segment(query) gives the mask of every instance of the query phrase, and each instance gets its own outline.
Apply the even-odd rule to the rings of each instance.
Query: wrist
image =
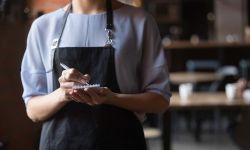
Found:
[[[113,94],[109,96],[108,99],[107,104],[113,105],[117,105],[119,102],[120,101],[119,96],[121,94],[115,93],[111,93]]]
[[[58,94],[58,101],[60,102],[64,102],[62,103],[67,102],[71,99],[67,96],[66,90],[61,88],[60,88],[57,90]]]

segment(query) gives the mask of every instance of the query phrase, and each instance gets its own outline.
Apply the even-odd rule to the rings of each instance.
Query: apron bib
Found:
[[[146,150],[146,145],[142,127],[138,118],[130,111],[110,105],[101,104],[103,105],[90,106],[86,104],[78,103],[71,101],[51,118],[44,122],[41,137],[40,146],[40,150]],[[59,45],[68,15],[73,7],[70,5],[63,18],[63,23],[58,42],[54,52],[53,65],[53,86],[54,90],[59,88],[59,84],[58,79],[61,75],[63,69],[60,65],[60,62],[78,70],[84,74],[90,74],[91,77],[90,84],[98,83],[103,87],[108,87],[114,92],[120,92],[116,77],[114,58],[115,50],[112,46],[113,14],[112,5],[110,0],[107,0],[107,27],[108,39],[105,47],[71,47],[59,48]]]

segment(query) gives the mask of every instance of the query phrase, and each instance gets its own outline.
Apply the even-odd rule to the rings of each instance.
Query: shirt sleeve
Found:
[[[23,94],[22,96],[24,100],[25,104],[27,104],[30,98],[34,96],[43,95],[47,94],[47,87],[46,72],[41,58],[40,47],[40,42],[38,28],[36,24],[36,22],[35,21],[32,25],[28,35],[27,41],[27,45],[23,58],[21,68],[21,79],[23,87]]]
[[[145,24],[143,45],[142,50],[143,50],[142,55],[142,72],[141,76],[142,80],[142,90],[148,92],[152,92],[157,93],[163,96],[166,100],[170,100],[171,94],[169,86],[169,75],[168,71],[167,60],[166,61],[164,50],[162,46],[161,39],[158,28],[152,16],[148,15],[148,17]]]

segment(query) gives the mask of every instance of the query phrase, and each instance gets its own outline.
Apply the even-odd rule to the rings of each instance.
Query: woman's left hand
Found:
[[[73,98],[74,96],[74,101],[82,103],[85,103],[92,106],[94,105],[105,104],[109,104],[114,98],[116,94],[109,89],[110,88],[104,87],[100,87],[102,88],[87,88],[78,90],[74,90],[72,94]]]

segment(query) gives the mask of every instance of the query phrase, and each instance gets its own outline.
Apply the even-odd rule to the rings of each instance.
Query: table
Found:
[[[250,106],[250,102],[247,102],[242,99],[243,98],[238,98],[234,100],[228,100],[224,92],[195,92],[186,100],[185,101],[181,100],[181,99],[178,93],[173,93],[170,104],[170,109],[189,108],[200,107],[198,108],[205,107],[239,107]]]
[[[171,118],[171,111],[177,110],[179,109],[183,110],[184,109],[190,109],[217,108],[215,107],[232,109],[239,108],[250,108],[250,102],[247,102],[240,98],[236,99],[232,101],[228,100],[224,92],[194,92],[187,101],[182,101],[178,93],[173,93],[173,95],[171,99],[169,111],[165,112],[163,116],[163,135],[162,137],[164,150],[170,150],[171,148],[171,134],[170,136],[171,128],[171,122],[170,124]]]
[[[170,81],[175,84],[188,83],[207,82],[210,82],[215,81],[220,79],[220,78],[216,73],[212,72],[173,72],[171,73],[170,74]]]

